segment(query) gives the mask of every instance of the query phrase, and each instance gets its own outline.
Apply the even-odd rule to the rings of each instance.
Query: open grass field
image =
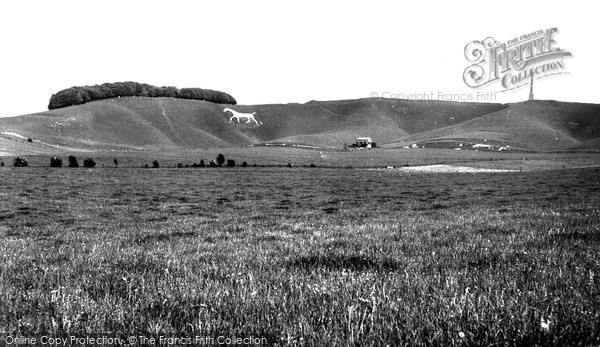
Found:
[[[600,345],[600,168],[483,174],[416,174],[393,171],[310,168],[157,169],[117,168],[76,169],[35,167],[23,168],[0,168],[0,334],[25,337],[104,333],[116,336],[177,337],[212,336],[266,336],[271,344],[292,345]]]

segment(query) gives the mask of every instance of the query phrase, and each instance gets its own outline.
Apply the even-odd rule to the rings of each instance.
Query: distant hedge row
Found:
[[[215,103],[226,104],[237,104],[236,100],[230,95],[223,92],[206,89],[194,88],[158,87],[147,84],[134,82],[118,82],[114,83],[105,83],[100,85],[86,86],[77,86],[62,90],[51,96],[48,107],[49,110],[87,103],[87,102],[118,97],[136,96],[159,97],[169,97],[186,99],[203,100]]]

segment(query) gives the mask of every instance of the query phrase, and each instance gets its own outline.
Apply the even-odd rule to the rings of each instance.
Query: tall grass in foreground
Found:
[[[57,336],[103,332],[117,335],[180,336],[263,333],[279,344],[355,345],[566,345],[600,343],[600,223],[598,170],[488,175],[401,175],[378,172],[338,170],[280,170],[276,169],[187,172],[171,170],[54,170],[47,168],[2,171],[0,211],[0,332],[25,336],[44,333]]]

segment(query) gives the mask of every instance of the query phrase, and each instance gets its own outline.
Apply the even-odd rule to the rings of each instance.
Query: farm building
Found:
[[[371,148],[376,147],[376,145],[372,140],[370,137],[357,137],[354,144],[353,143],[353,147],[362,148]]]

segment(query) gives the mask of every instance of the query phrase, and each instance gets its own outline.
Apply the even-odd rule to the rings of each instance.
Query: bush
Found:
[[[79,167],[79,165],[76,157],[74,156],[69,156],[68,159],[68,163],[69,161],[68,167]]]
[[[0,162],[0,167],[4,167],[5,166],[4,162]]]
[[[183,88],[180,90],[175,87],[158,87],[147,84],[134,82],[118,82],[114,83],[105,83],[101,85],[83,86],[77,86],[62,90],[51,96],[48,107],[49,110],[76,105],[82,104],[93,101],[119,97],[132,96],[157,97],[169,97],[199,100],[203,100],[215,103],[228,104],[237,104],[236,100],[230,95],[226,93],[207,89],[193,88]]]
[[[33,139],[30,137],[28,137],[27,140],[30,144],[31,143],[33,142]]]
[[[228,159],[227,162],[227,166],[230,167],[235,167],[235,161],[232,159]]]
[[[155,168],[159,168],[160,166],[159,162],[156,160],[154,160],[152,164],[152,167]]]
[[[218,167],[217,163],[213,160],[211,160],[209,164],[210,167]]]
[[[117,158],[114,158],[113,162],[115,167],[119,166],[118,165],[118,161]]]
[[[199,164],[199,167],[205,167],[205,164],[203,160],[201,160]]]
[[[243,167],[247,167],[248,166],[247,162],[243,161],[245,162],[242,162],[241,166]]]
[[[223,154],[218,154],[217,158],[216,159],[216,163],[219,165],[217,166],[222,166],[225,161],[225,158]]]
[[[15,157],[13,161],[13,166],[16,167],[27,167],[28,165],[27,159],[22,157]]]
[[[83,162],[84,167],[88,168],[92,168],[96,166],[96,165],[95,161],[91,158],[86,158]]]
[[[61,167],[63,166],[63,162],[61,158],[53,157],[50,160],[50,166],[53,167]]]

